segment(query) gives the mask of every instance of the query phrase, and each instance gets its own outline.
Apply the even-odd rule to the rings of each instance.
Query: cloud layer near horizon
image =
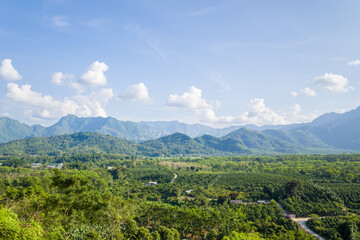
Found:
[[[80,77],[76,78],[75,75],[61,72],[54,72],[51,77],[51,82],[56,85],[69,87],[77,90],[76,94],[59,100],[50,95],[43,94],[32,89],[30,84],[7,83],[7,98],[14,102],[19,104],[24,110],[24,115],[31,119],[41,120],[46,119],[56,119],[68,114],[73,114],[82,117],[107,117],[106,107],[111,100],[116,98],[128,101],[138,101],[148,104],[153,102],[146,85],[142,82],[128,86],[121,94],[116,95],[112,88],[104,88],[107,83],[107,79],[105,72],[110,68],[104,62],[94,61]],[[300,105],[296,104],[290,107],[288,111],[284,112],[276,111],[265,105],[265,99],[261,98],[255,98],[250,100],[246,111],[236,115],[225,115],[217,114],[215,110],[220,106],[221,102],[217,100],[210,101],[204,98],[202,94],[202,90],[192,85],[189,89],[181,94],[175,93],[169,95],[166,105],[172,109],[180,108],[186,109],[195,116],[201,122],[214,125],[245,124],[267,125],[296,123],[310,121],[315,118],[317,114],[304,115]],[[314,78],[314,83],[319,86],[331,92],[346,92],[354,88],[348,84],[348,79],[340,75],[329,73]],[[7,81],[17,81],[23,79],[18,71],[13,67],[11,59],[4,59],[0,68],[0,76]],[[309,96],[315,96],[318,94],[308,86],[297,91],[290,92],[293,97],[300,95]]]
[[[174,94],[170,94],[167,105],[171,107],[182,108],[188,109],[194,113],[203,121],[208,123],[212,123],[225,124],[223,123],[242,124],[271,125],[276,124],[287,124],[297,122],[305,122],[313,119],[318,115],[312,114],[309,116],[301,115],[301,108],[299,104],[297,104],[291,107],[291,111],[280,113],[274,111],[265,105],[265,100],[261,98],[257,98],[250,100],[247,111],[241,114],[233,116],[218,116],[214,110],[219,103],[217,100],[216,104],[208,103],[207,100],[202,97],[202,91],[194,86],[191,86],[188,91],[184,92],[182,95]]]
[[[82,117],[106,117],[107,115],[105,108],[109,101],[116,96],[111,88],[98,88],[107,84],[107,80],[104,73],[109,67],[103,62],[96,61],[91,64],[86,72],[80,77],[79,81],[74,81],[75,76],[71,74],[65,74],[61,72],[57,72],[53,73],[51,80],[54,85],[64,85],[78,90],[81,92],[86,91],[88,87],[92,88],[83,94],[76,94],[70,97],[65,97],[60,101],[49,95],[43,95],[42,93],[32,90],[32,86],[29,84],[25,84],[21,85],[16,83],[8,83],[6,96],[11,100],[25,108],[24,115],[31,119],[41,120],[44,119],[56,119],[68,114],[73,114]],[[9,67],[9,62],[11,65],[11,60],[10,61],[5,61],[5,67],[11,70],[12,80],[20,80],[19,74],[13,67]]]
[[[111,88],[105,88],[92,92],[88,95],[76,95],[69,98],[65,98],[61,101],[55,99],[49,95],[44,95],[31,89],[31,85],[27,84],[19,85],[15,83],[7,83],[7,97],[15,102],[28,107],[25,111],[25,115],[32,119],[39,119],[43,118],[52,119],[56,119],[68,114],[73,114],[82,117],[94,117],[98,116],[105,117],[107,116],[105,109],[107,102],[115,96]]]

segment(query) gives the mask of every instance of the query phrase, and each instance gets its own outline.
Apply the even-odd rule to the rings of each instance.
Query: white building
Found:
[[[158,185],[158,183],[156,182],[154,182],[150,180],[146,185],[147,186]]]

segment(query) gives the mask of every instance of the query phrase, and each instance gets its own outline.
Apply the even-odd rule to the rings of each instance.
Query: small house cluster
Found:
[[[55,168],[62,169],[63,165],[63,163],[51,163],[45,168],[48,169],[54,169]]]
[[[43,165],[41,163],[32,163],[32,168],[39,168]]]

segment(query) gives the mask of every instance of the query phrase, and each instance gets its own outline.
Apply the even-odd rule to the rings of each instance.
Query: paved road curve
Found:
[[[306,221],[307,221],[311,218],[290,218],[294,221],[305,231],[313,236],[314,236],[318,239],[322,240],[326,240],[325,239],[316,233],[314,232],[306,226]],[[281,204],[279,203],[277,203],[277,204],[281,210],[282,210],[284,215],[287,216],[288,214],[283,208]]]
[[[174,183],[175,179],[177,178],[177,174],[175,173],[174,172],[174,176],[171,182],[171,184]]]
[[[306,226],[306,221],[307,221],[311,218],[292,218],[292,220],[299,224],[302,229],[318,239],[322,240],[326,240],[324,238],[314,232]]]

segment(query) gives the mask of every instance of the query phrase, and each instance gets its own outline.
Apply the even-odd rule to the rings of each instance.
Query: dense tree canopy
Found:
[[[4,239],[196,239],[314,239],[299,228],[295,222],[285,216],[278,206],[279,202],[287,211],[300,216],[310,216],[309,226],[328,239],[353,239],[359,236],[359,219],[350,214],[359,212],[360,198],[357,191],[359,187],[359,155],[344,155],[255,157],[159,158],[151,158],[112,154],[89,153],[59,156],[4,156],[0,158],[0,233]],[[63,163],[62,169],[45,169],[51,163]],[[148,181],[156,182],[157,185],[147,186]],[[311,214],[319,214],[321,218]]]

